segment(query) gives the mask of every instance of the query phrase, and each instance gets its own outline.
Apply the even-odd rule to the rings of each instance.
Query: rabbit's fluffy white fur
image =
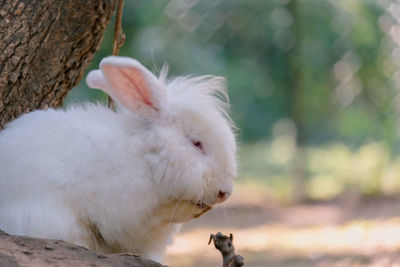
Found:
[[[0,229],[12,234],[46,238],[61,239],[90,248],[105,252],[133,252],[158,261],[162,260],[164,251],[182,222],[202,214],[202,210],[226,199],[232,192],[233,179],[236,175],[235,152],[236,148],[232,125],[220,96],[226,94],[224,78],[212,76],[190,77],[180,77],[167,81],[163,73],[159,79],[134,59],[119,57],[104,58],[98,70],[92,71],[87,78],[88,86],[103,90],[113,97],[118,106],[115,112],[100,104],[75,105],[66,109],[37,111],[24,115],[10,123],[0,133]],[[186,204],[186,214],[178,213],[182,203]]]

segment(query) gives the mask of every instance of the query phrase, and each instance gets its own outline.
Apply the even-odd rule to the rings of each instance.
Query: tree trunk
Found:
[[[98,49],[102,40],[103,32],[109,22],[113,9],[113,0],[0,0],[0,130],[8,122],[14,119],[22,113],[26,113],[36,109],[41,109],[49,107],[59,107],[70,89],[80,81],[86,68],[90,65],[94,54]]]

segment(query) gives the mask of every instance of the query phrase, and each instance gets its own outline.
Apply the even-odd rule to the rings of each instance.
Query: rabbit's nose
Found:
[[[217,199],[217,203],[220,203],[224,201],[228,198],[229,194],[230,193],[221,190],[218,192]]]

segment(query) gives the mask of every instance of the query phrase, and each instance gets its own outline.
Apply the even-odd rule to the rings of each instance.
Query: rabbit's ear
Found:
[[[86,78],[86,82],[89,87],[92,88],[96,89],[100,89],[108,93],[107,90],[107,84],[105,79],[101,71],[102,70],[94,70],[89,72]]]
[[[86,78],[86,82],[88,86],[89,87],[95,89],[100,89],[109,95],[113,97],[113,100],[115,97],[103,74],[101,70],[93,70],[89,72]]]
[[[89,73],[87,80],[89,86],[101,89],[111,96],[116,101],[127,109],[140,113],[145,116],[156,115],[160,110],[165,98],[164,88],[159,80],[147,69],[137,61],[132,58],[112,56],[103,59],[100,64],[101,73],[97,70]]]

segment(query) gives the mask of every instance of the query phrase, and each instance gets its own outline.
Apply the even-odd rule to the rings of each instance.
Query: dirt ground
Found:
[[[295,205],[279,205],[264,196],[262,192],[244,191],[239,193],[226,203],[215,208],[204,216],[185,225],[181,233],[176,237],[174,245],[168,248],[165,263],[172,267],[189,266],[221,266],[222,258],[217,250],[211,245],[207,245],[210,234],[220,232],[224,234],[233,233],[236,252],[245,258],[245,266],[293,266],[297,267],[316,266],[400,266],[400,196],[384,197],[358,197],[350,195],[326,202],[312,202]]]

